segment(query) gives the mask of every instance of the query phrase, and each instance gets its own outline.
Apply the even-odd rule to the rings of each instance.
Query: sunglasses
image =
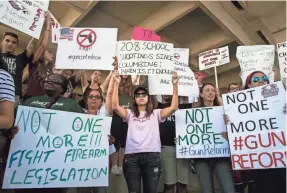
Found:
[[[136,93],[135,96],[135,98],[142,98],[147,96],[147,93]]]
[[[97,95],[93,96],[95,95],[91,95],[87,97],[90,99],[100,100],[101,98],[101,96]]]
[[[252,80],[253,83],[256,83],[260,81],[260,78],[261,77],[253,77]],[[268,82],[269,81],[267,76],[265,74],[261,79],[263,82]]]

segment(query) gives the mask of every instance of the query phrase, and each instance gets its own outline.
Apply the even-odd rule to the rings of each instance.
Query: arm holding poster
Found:
[[[34,38],[32,38],[28,44],[26,50],[26,55],[28,58],[32,56],[35,51],[37,44],[37,42],[38,40]]]
[[[128,114],[127,110],[119,105],[119,99],[118,88],[121,80],[120,75],[116,72],[113,77],[115,82],[114,83],[112,99],[112,109],[123,119],[127,119]]]
[[[43,38],[41,42],[41,44],[35,53],[33,59],[32,63],[36,63],[42,56],[44,52],[45,51],[48,44],[50,34],[51,24],[51,17],[49,12],[46,12],[45,18],[46,17],[45,21],[45,25],[46,29],[44,33]],[[34,49],[32,48],[31,48],[31,44],[29,49]],[[27,46],[27,51],[28,51],[28,47]],[[33,53],[33,50],[30,51]],[[27,53],[28,56],[28,52]]]
[[[172,81],[173,85],[173,95],[172,102],[170,106],[161,110],[160,115],[162,119],[166,118],[172,115],[178,108],[178,85],[179,75],[178,77],[177,73],[173,73]]]

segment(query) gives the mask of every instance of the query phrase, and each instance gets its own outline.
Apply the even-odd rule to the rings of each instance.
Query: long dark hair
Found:
[[[249,84],[251,84],[251,78],[252,78],[254,74],[259,73],[261,73],[266,76],[266,74],[264,72],[260,71],[255,71],[251,73],[251,75],[250,73],[246,79],[245,83],[244,90],[247,89],[249,89]],[[269,84],[270,83],[269,80],[269,78],[267,83]]]
[[[148,101],[146,105],[146,112],[145,117],[150,117],[153,112],[154,108],[152,100],[152,98],[149,94],[148,97]],[[135,97],[134,100],[132,104],[131,105],[131,110],[136,117],[139,117],[140,113],[138,109],[138,106],[136,102]]]
[[[214,85],[211,83],[205,83],[201,86],[203,87],[200,87],[200,93],[202,93],[206,85],[207,87],[209,85],[214,87],[214,89],[216,89]],[[199,96],[200,107],[205,107],[203,97]],[[216,96],[215,97],[215,98],[213,102],[213,106],[220,106]]]

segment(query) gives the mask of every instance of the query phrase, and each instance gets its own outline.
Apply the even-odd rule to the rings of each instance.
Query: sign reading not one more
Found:
[[[19,126],[20,130],[12,141],[9,154],[3,185],[3,189],[34,188],[71,187],[108,186],[108,163],[109,149],[108,136],[112,119],[108,117],[95,116],[83,114],[52,110],[19,106],[15,124]]]
[[[226,131],[226,126],[223,120],[223,107],[207,107],[205,108],[196,108],[180,110],[176,111],[175,115],[176,121],[176,133],[177,141],[176,152],[177,158],[204,158],[225,157],[229,157],[230,153],[228,141],[222,137],[222,133]]]

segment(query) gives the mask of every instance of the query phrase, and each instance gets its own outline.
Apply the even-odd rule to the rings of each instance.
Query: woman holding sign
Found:
[[[235,193],[234,185],[231,170],[231,166],[228,158],[200,158],[198,159],[194,159],[195,164],[195,168],[197,172],[200,181],[201,187],[202,192],[207,193],[214,193],[213,173],[216,177],[220,185],[221,191],[223,193]],[[213,85],[209,83],[203,85],[200,89],[200,95],[199,99],[200,107],[211,107],[218,106],[222,105],[222,100],[219,93]]]
[[[128,130],[125,153],[123,169],[124,175],[125,176],[129,192],[136,193],[141,193],[141,180],[143,180],[143,192],[148,193],[156,193],[158,181],[160,176],[160,159],[161,145],[159,129],[159,123],[163,121],[167,117],[172,115],[178,108],[178,78],[177,74],[173,74],[172,80],[173,86],[173,96],[171,106],[163,109],[154,109],[151,98],[147,89],[141,86],[135,89],[134,94],[134,100],[132,104],[131,110],[125,109],[119,105],[118,88],[122,78],[116,73],[114,77],[115,82],[113,88],[112,107],[117,114],[128,123]]]
[[[286,193],[286,169],[284,168],[272,168],[268,169],[262,169],[254,170],[250,171],[249,176],[246,176],[249,178],[254,176],[254,178],[256,189],[253,193]],[[263,72],[259,71],[255,71],[250,74],[246,79],[245,85],[244,89],[256,88],[257,87],[266,85],[270,83],[268,78]],[[225,122],[227,125],[230,121],[227,115],[224,116]],[[283,107],[283,111],[286,115],[286,104],[284,108]]]

